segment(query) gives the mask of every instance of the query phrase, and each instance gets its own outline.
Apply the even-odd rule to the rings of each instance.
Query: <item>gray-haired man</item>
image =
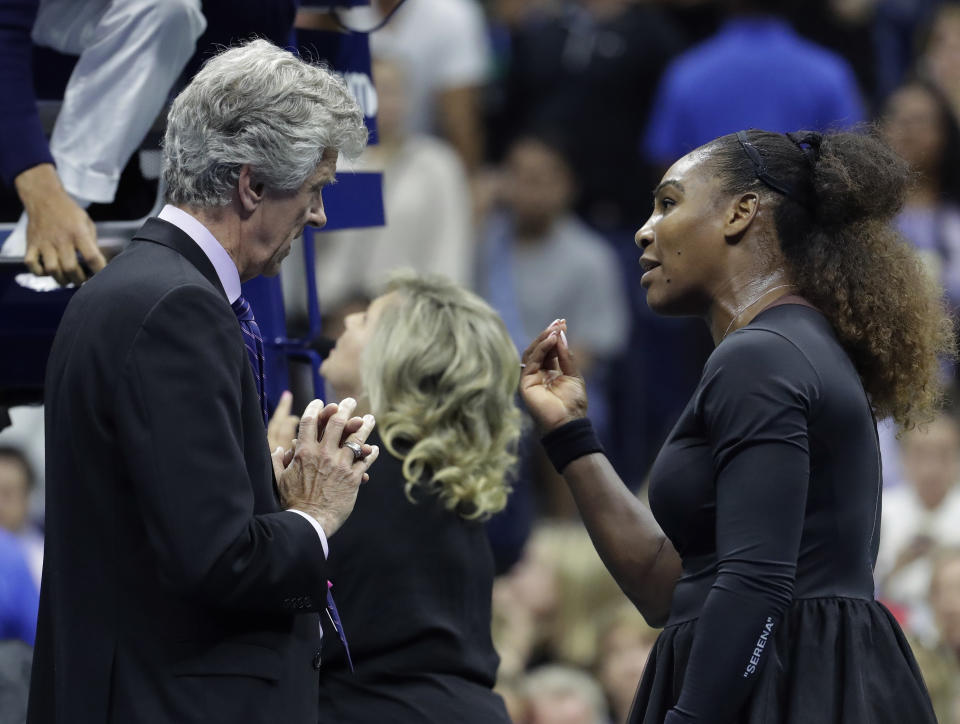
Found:
[[[261,273],[274,274],[304,225],[326,223],[320,190],[333,179],[338,151],[355,156],[367,140],[361,114],[341,79],[261,40],[214,57],[172,104],[164,147],[164,174],[169,202],[157,219],[149,219],[126,250],[75,294],[66,311],[51,352],[46,383],[47,539],[29,717],[31,723],[317,722],[318,617],[325,603],[327,539],[352,511],[358,486],[379,451],[365,444],[374,419],[352,420],[353,400],[326,407],[314,400],[304,413],[295,456],[267,450],[262,397],[262,346],[255,320],[240,294],[240,283]]]

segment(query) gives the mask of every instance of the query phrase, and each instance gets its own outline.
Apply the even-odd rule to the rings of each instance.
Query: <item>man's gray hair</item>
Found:
[[[167,202],[203,208],[229,205],[243,165],[249,164],[256,181],[277,192],[295,191],[314,174],[326,149],[334,149],[351,159],[361,154],[368,134],[360,108],[341,77],[323,67],[306,62],[299,57],[264,40],[256,40],[226,50],[209,60],[171,105],[163,147],[163,172]]]

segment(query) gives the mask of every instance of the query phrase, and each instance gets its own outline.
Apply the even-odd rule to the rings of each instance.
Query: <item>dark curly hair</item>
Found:
[[[727,194],[753,190],[775,200],[774,224],[788,269],[801,294],[825,314],[858,371],[877,418],[892,416],[905,430],[929,418],[940,397],[939,358],[956,356],[953,327],[938,283],[926,272],[915,252],[890,223],[902,206],[910,177],[907,165],[872,132],[819,134],[811,131],[788,135],[750,129],[745,138],[759,152],[768,174],[791,193],[779,193],[759,179],[753,162],[734,133],[709,143],[709,162]]]

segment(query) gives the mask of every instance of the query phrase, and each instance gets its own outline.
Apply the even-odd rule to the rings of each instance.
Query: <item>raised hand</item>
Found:
[[[527,347],[522,358],[524,367],[521,373],[519,388],[522,399],[542,431],[548,432],[572,420],[584,417],[587,411],[586,387],[566,340],[566,321],[561,319],[552,323]]]
[[[271,450],[276,450],[277,447],[288,448],[296,437],[300,418],[296,415],[291,414],[293,396],[289,391],[285,391],[282,395],[270,420],[267,427],[268,442]]]

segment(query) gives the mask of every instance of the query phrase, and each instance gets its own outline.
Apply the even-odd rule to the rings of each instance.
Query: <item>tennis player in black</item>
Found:
[[[953,349],[952,331],[938,288],[888,222],[901,206],[908,175],[904,164],[880,142],[868,135],[746,132],[721,137],[676,162],[656,190],[653,214],[636,235],[648,303],[657,313],[702,316],[717,342],[698,387],[651,469],[648,510],[622,483],[603,454],[587,419],[584,387],[568,347],[564,320],[553,323],[526,350],[521,385],[522,397],[544,431],[546,450],[569,484],[595,544],[612,574],[651,623],[666,625],[642,676],[630,724],[934,724],[935,718],[921,675],[895,619],[873,597],[873,570],[879,536],[881,476],[875,419],[890,415],[907,427],[924,418],[936,401],[938,355]]]

